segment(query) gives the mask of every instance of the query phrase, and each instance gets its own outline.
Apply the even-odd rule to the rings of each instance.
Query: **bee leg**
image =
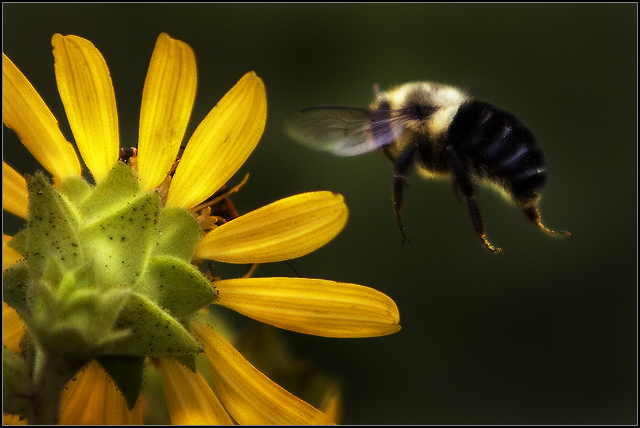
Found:
[[[547,228],[541,223],[541,217],[536,203],[535,203],[522,207],[523,212],[529,220],[535,224],[543,231],[549,235],[553,236],[559,234],[570,236],[571,234],[566,231],[554,231]]]
[[[404,193],[404,187],[406,183],[406,179],[405,176],[399,175],[394,175],[393,199],[394,211],[402,238],[402,243],[411,243],[407,235],[406,235],[404,226],[402,220],[401,215],[401,211]]]
[[[404,195],[404,190],[406,183],[406,175],[413,163],[414,155],[417,148],[417,144],[413,144],[401,153],[394,161],[394,170],[393,201],[394,211],[402,238],[402,243],[410,242],[409,238],[407,237],[401,217],[401,213]]]
[[[474,189],[469,176],[457,153],[455,151],[452,146],[447,146],[447,152],[453,175],[453,183],[455,188],[466,200],[470,216],[475,233],[480,239],[487,250],[493,253],[505,254],[503,249],[491,245],[487,239],[483,221],[480,211],[474,196]]]

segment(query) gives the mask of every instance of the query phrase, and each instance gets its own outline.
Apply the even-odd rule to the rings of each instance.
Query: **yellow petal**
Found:
[[[163,381],[163,388],[170,415],[172,425],[231,425],[233,422],[215,394],[201,374],[193,372],[174,360],[167,358],[158,358],[157,365],[161,372]]]
[[[25,180],[21,175],[3,161],[3,181],[2,185],[3,193],[2,197],[3,203],[3,209],[8,211],[18,216],[26,219],[28,215],[28,194]]]
[[[283,199],[241,216],[218,227],[206,235],[201,241],[196,251],[196,257],[232,263],[260,263],[280,261],[303,256],[324,245],[335,237],[343,228],[346,223],[348,212],[342,195],[321,191],[300,194]]]
[[[25,325],[15,310],[3,301],[2,325],[3,345],[9,350],[16,353],[20,352],[20,343],[25,331]]]
[[[256,146],[263,132],[266,119],[266,95],[263,82],[255,73],[251,72],[244,75],[232,89],[221,99],[200,124],[189,140],[171,183],[166,205],[190,208],[205,200],[226,183],[245,161]]]
[[[3,425],[26,425],[27,423],[26,419],[22,418],[18,415],[14,415],[3,413]]]
[[[307,403],[294,396],[270,380],[253,366],[228,342],[210,327],[193,321],[192,326],[195,336],[204,347],[205,355],[208,362],[216,391],[226,409],[239,424],[251,424],[255,425],[274,424],[286,425],[291,424],[326,424],[331,423],[327,416]]]
[[[103,178],[117,160],[119,155],[119,134],[115,95],[109,71],[103,57],[91,42],[78,36],[54,34],[52,41],[55,64],[55,71],[58,88],[78,148],[87,166],[98,183]]]
[[[15,250],[8,246],[9,242],[13,239],[11,236],[5,235],[3,233],[3,250],[2,255],[3,271],[14,264],[22,260],[23,256]]]
[[[65,139],[60,130],[57,121],[45,103],[30,83],[11,61],[3,53],[3,120],[5,124],[16,132],[22,142],[44,168],[52,174],[58,183],[68,176],[79,176],[81,172],[80,164],[72,145]]]
[[[388,296],[374,289],[360,285],[319,279],[293,278],[239,278],[215,281],[214,285],[219,293],[217,304],[227,307],[259,321],[292,331],[328,337],[341,337],[346,338],[383,336],[400,331],[398,308]]]
[[[324,412],[329,418],[337,423],[340,423],[344,412],[342,395],[339,387],[330,387],[325,393],[321,403],[318,408]]]
[[[164,33],[158,37],[145,82],[142,100],[138,149],[138,168],[140,181],[145,190],[151,190],[158,186],[166,177],[176,158],[187,126],[195,98],[197,78],[195,57],[191,48],[184,42],[174,39]]]
[[[92,361],[70,381],[66,385],[63,391],[60,409],[60,425],[127,425],[131,424],[140,425],[143,421],[145,406],[142,400],[139,400],[131,411],[128,410],[124,397],[117,389],[114,383],[96,361]]]

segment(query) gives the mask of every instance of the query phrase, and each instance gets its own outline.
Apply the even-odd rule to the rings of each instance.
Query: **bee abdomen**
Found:
[[[524,204],[537,198],[546,183],[546,171],[544,157],[531,132],[513,115],[490,104],[479,101],[471,101],[461,105],[452,121],[447,133],[448,141],[464,160],[469,171],[472,175],[490,180],[508,191],[516,202]]]

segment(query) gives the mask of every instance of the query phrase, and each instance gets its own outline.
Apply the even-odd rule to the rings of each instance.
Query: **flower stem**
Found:
[[[26,416],[29,424],[40,424],[53,425],[58,424],[59,420],[60,405],[62,392],[65,385],[87,361],[69,358],[62,355],[49,355],[41,354],[37,361],[34,375],[33,390],[31,397],[31,405],[30,414]]]

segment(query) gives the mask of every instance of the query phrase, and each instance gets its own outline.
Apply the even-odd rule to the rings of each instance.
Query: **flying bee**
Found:
[[[562,234],[569,236],[569,232],[555,232],[542,225],[538,203],[547,179],[544,156],[533,135],[515,116],[492,105],[472,98],[465,93],[449,85],[427,82],[414,82],[399,86],[387,92],[382,92],[375,86],[376,99],[369,109],[335,106],[305,108],[287,123],[287,129],[292,138],[305,145],[341,156],[352,156],[378,150],[384,153],[393,164],[394,175],[393,190],[393,206],[403,243],[408,241],[401,217],[404,190],[408,174],[415,169],[424,177],[450,178],[456,194],[467,206],[475,233],[489,252],[503,253],[503,249],[493,246],[487,239],[482,216],[474,196],[474,182],[493,184],[519,207],[528,219],[549,235]]]

